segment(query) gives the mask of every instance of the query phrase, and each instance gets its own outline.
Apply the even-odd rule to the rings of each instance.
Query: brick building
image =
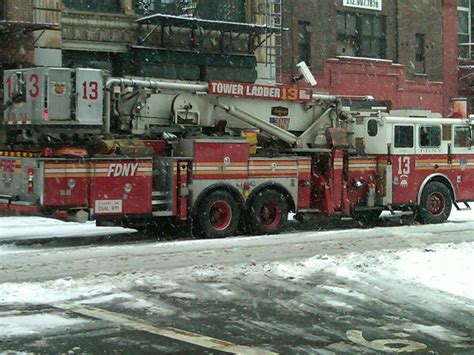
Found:
[[[32,2],[26,0],[18,1],[4,0],[0,6],[0,60],[3,68],[9,67],[15,65],[29,65],[33,63],[31,27],[27,28],[29,24],[32,25]],[[23,32],[24,28],[28,30]]]
[[[474,47],[472,35],[474,27],[474,14],[471,12],[474,5],[474,0],[458,0],[458,43],[459,73],[458,81],[459,83],[459,95],[463,97],[467,98],[467,104],[469,113],[474,114]]]
[[[372,95],[375,99],[389,101],[392,108],[403,107],[412,107],[428,109],[447,114],[450,97],[457,96],[457,40],[456,35],[457,5],[456,0],[382,0],[366,1],[365,5],[349,0],[292,0],[285,3],[283,14],[283,25],[289,29],[285,43],[288,49],[283,59],[283,71],[285,81],[290,81],[295,74],[292,69],[299,60],[306,60],[319,81],[318,90],[341,95]]]
[[[318,78],[318,90],[341,95],[373,95],[376,99],[389,101],[393,107],[420,107],[446,113],[450,97],[457,96],[458,75],[456,13],[469,9],[468,34],[459,29],[460,55],[469,51],[469,57],[461,61],[460,81],[462,92],[470,95],[473,65],[470,61],[471,45],[464,45],[471,42],[471,0],[379,0],[367,1],[367,6],[354,7],[352,0],[19,0],[4,0],[0,9],[1,60],[4,67],[38,65],[90,66],[108,69],[115,75],[132,74],[193,80],[221,79],[228,80],[253,81],[259,78],[268,81],[277,77],[289,83],[295,74],[294,69],[296,62],[306,60]],[[282,27],[289,28],[282,41],[281,31]],[[175,19],[184,14],[188,19]],[[258,27],[254,23],[272,25]],[[232,22],[236,26],[223,23]]]
[[[235,80],[252,82],[260,78],[267,80],[274,78],[274,66],[267,67],[269,56],[275,61],[275,53],[266,40],[274,34],[275,28],[265,25],[276,16],[282,18],[274,10],[273,2],[280,4],[280,0],[73,0],[1,0],[0,5],[0,110],[2,113],[3,93],[3,69],[36,66],[94,67],[108,70],[114,75],[134,75],[189,80]]]
[[[270,37],[273,30],[265,25],[273,15],[266,15],[267,7],[274,1],[259,0],[49,0],[4,0],[0,15],[9,21],[21,21],[13,26],[27,35],[20,38],[3,27],[3,38],[27,53],[21,53],[21,60],[10,60],[6,67],[37,65],[64,66],[90,66],[111,70],[115,75],[132,74],[193,80],[221,79],[251,81],[267,75],[265,65],[270,55],[265,39]],[[11,58],[11,53],[3,50],[4,57]],[[56,26],[42,27],[38,24],[56,24]],[[275,53],[271,52],[272,60],[275,61]]]
[[[267,17],[258,13],[264,11],[261,5],[269,2],[263,0],[161,0],[33,0],[33,16],[37,21],[59,23],[60,31],[47,31],[37,45],[35,65],[91,66],[110,70],[114,75],[131,74],[177,79],[198,80],[220,79],[248,81],[255,81],[261,68],[258,51],[273,30],[268,26],[255,26],[254,23],[266,21]]]
[[[49,30],[58,32],[58,27],[56,24],[39,21],[34,18],[33,0],[3,0],[0,4],[0,112],[2,111],[3,99],[3,70],[10,68],[29,67],[38,64],[36,56],[37,52],[36,49],[40,50],[41,40],[44,34]]]

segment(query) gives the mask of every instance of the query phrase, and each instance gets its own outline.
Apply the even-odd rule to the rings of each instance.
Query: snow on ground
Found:
[[[432,289],[436,289],[444,292],[474,300],[474,243],[463,243],[459,244],[437,244],[421,249],[415,248],[397,252],[379,252],[353,253],[340,257],[327,257],[316,256],[303,262],[295,263],[277,263],[276,273],[283,277],[290,277],[298,279],[303,279],[316,272],[321,271],[330,272],[340,277],[355,281],[363,281],[369,276],[387,280],[394,280],[405,283],[417,283]],[[342,293],[342,290],[333,290],[337,293]]]
[[[16,283],[0,283],[0,310],[3,306],[52,304],[60,302],[75,302],[87,304],[118,302],[124,307],[131,309],[142,309],[149,312],[168,316],[180,311],[162,300],[136,297],[136,290],[147,289],[154,293],[164,293],[171,297],[188,300],[200,299],[202,289],[183,289],[182,284],[200,285],[203,280],[209,288],[205,297],[239,297],[237,289],[228,288],[229,281],[249,277],[297,282],[303,281],[321,273],[329,274],[347,280],[347,288],[328,284],[315,286],[331,295],[323,301],[329,306],[351,310],[359,302],[368,301],[368,296],[360,289],[354,290],[351,284],[362,284],[368,280],[375,281],[373,285],[405,289],[412,287],[434,290],[460,298],[460,302],[474,299],[474,243],[446,244],[421,245],[400,251],[372,251],[334,256],[317,255],[305,260],[259,264],[252,262],[235,266],[199,265],[190,268],[159,273],[142,273],[124,274],[100,273],[82,278],[67,278],[42,282]],[[68,223],[40,218],[0,218],[0,239],[10,236],[24,237],[32,235],[57,236],[102,233],[102,229],[92,224]],[[470,211],[453,212],[449,224],[434,226],[412,226],[341,231],[310,232],[300,233],[305,238],[312,239],[316,235],[341,235],[341,240],[348,234],[358,233],[368,237],[382,233],[398,235],[405,233],[433,233],[437,230],[453,230],[474,227],[474,213]],[[2,312],[0,316],[0,334],[23,335],[35,331],[46,333],[50,328],[74,325],[76,320],[54,316],[50,319],[29,317],[24,315],[12,315]],[[181,252],[200,245],[207,249],[213,246],[220,248],[250,244],[257,245],[273,237],[276,245],[286,235],[248,238],[234,238],[212,241],[181,241],[174,243],[156,243],[157,249],[167,245],[171,249],[176,246]],[[9,245],[0,246],[0,259],[12,253],[25,252],[24,249]],[[432,327],[416,330],[442,337],[446,330]],[[130,246],[103,246],[95,249],[109,249],[118,254]],[[106,228],[107,233],[124,233],[124,229]],[[338,299],[337,295],[344,296],[344,302]],[[467,307],[472,308],[470,301],[465,303]],[[347,301],[354,298],[354,305]],[[148,244],[146,248],[155,247]]]
[[[87,278],[75,279],[69,278],[43,282],[23,283],[0,283],[0,306],[18,303],[33,304],[49,304],[57,302],[74,301],[90,303],[99,303],[117,298],[125,299],[131,304],[133,297],[128,293],[137,288],[150,288],[157,292],[165,292],[174,298],[195,299],[197,295],[179,290],[179,283],[185,280],[198,282],[211,280],[217,283],[234,279],[243,275],[256,274],[264,274],[268,277],[299,281],[321,272],[330,273],[353,282],[362,282],[369,278],[406,286],[411,284],[441,291],[474,300],[474,247],[474,243],[462,243],[460,244],[437,244],[424,248],[416,248],[395,252],[391,251],[356,253],[352,253],[341,256],[315,256],[306,260],[295,262],[278,262],[266,264],[265,267],[256,267],[253,263],[231,267],[223,267],[212,265],[204,265],[176,271],[167,275],[145,274],[122,275],[98,274]],[[363,300],[365,296],[349,289],[322,285],[321,287],[333,293],[340,294]],[[233,293],[225,290],[215,290],[225,296]],[[141,300],[144,307],[149,306]]]
[[[32,315],[13,315],[2,317],[0,315],[0,335],[4,337],[21,336],[39,334],[43,334],[47,332],[56,330],[60,328],[75,326],[87,322],[85,319],[73,318],[52,314],[34,314]]]
[[[80,223],[59,221],[61,220],[38,217],[0,217],[0,241],[9,241],[31,239],[64,238],[68,237],[112,235],[117,234],[123,234],[136,232],[135,230],[118,227],[97,227],[95,222]]]
[[[10,241],[32,239],[62,238],[84,236],[95,236],[121,234],[134,233],[136,230],[117,227],[97,227],[94,221],[85,223],[67,222],[54,219],[39,217],[0,217],[0,242],[5,241]],[[453,211],[448,222],[458,223],[461,222],[474,222],[474,211]],[[0,247],[0,255],[2,250],[8,250],[8,248]],[[384,216],[390,215],[384,212]]]

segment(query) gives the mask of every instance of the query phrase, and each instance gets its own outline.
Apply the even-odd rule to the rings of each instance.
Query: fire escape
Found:
[[[263,45],[264,53],[264,62],[269,74],[270,79],[281,82],[282,74],[282,40],[283,35],[282,16],[282,0],[262,0],[258,5],[258,11],[257,16],[265,27],[267,29],[271,29],[271,33],[267,31],[264,36],[266,39]]]

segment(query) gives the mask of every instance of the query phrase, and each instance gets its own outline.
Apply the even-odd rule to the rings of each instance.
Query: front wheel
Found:
[[[417,213],[417,220],[424,224],[435,224],[444,223],[448,218],[451,212],[452,206],[452,200],[450,192],[444,184],[439,182],[430,182],[425,187],[422,193],[418,212]]]
[[[257,195],[251,204],[249,217],[252,231],[258,234],[276,234],[281,232],[287,222],[288,216],[288,204],[285,197],[279,192],[275,190],[264,190]]]
[[[196,216],[200,232],[207,238],[224,238],[236,234],[239,224],[240,213],[238,205],[232,195],[224,191],[215,191],[204,197],[200,204],[199,204],[197,216]]]

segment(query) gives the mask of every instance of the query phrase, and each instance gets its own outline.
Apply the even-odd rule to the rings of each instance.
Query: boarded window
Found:
[[[425,74],[426,72],[425,57],[426,59],[425,52],[425,35],[419,33],[415,35],[415,45],[416,43],[415,52],[415,70],[417,74]]]
[[[338,42],[337,51],[338,55],[378,58],[386,58],[386,18],[383,16],[355,13],[356,12],[338,12],[337,17],[337,24]]]
[[[299,21],[298,24],[298,48],[299,52],[298,61],[302,61],[306,62],[310,67],[311,63],[311,24],[308,22]]]

